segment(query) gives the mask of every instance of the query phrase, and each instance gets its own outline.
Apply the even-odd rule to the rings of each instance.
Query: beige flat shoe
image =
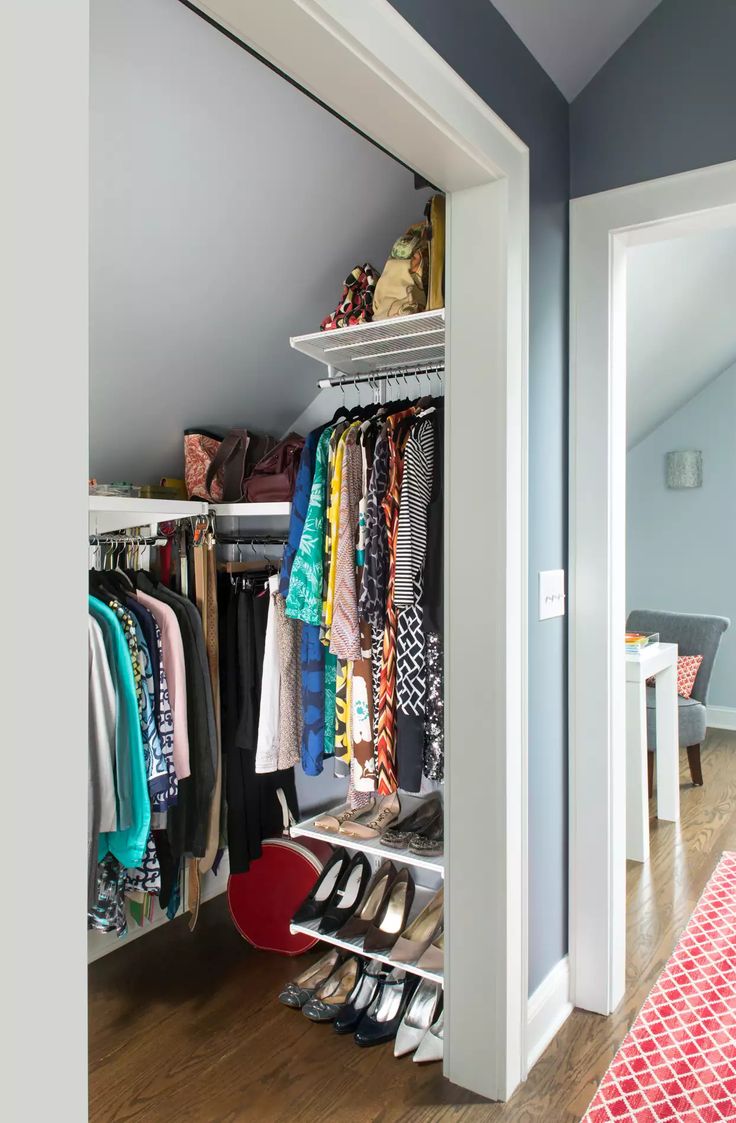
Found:
[[[435,939],[441,934],[443,923],[444,887],[443,885],[425,907],[405,929],[391,951],[390,956],[391,961],[403,964],[413,964],[417,962]]]
[[[376,805],[374,798],[371,798],[370,803],[364,806],[355,808],[345,808],[336,815],[327,815],[316,819],[314,824],[316,828],[334,832],[339,832],[343,824],[351,822],[364,817],[372,815]]]
[[[401,806],[398,794],[394,793],[383,798],[374,810],[373,814],[365,823],[359,822],[345,822],[340,828],[340,833],[355,838],[369,840],[379,837],[387,828],[401,814]]]

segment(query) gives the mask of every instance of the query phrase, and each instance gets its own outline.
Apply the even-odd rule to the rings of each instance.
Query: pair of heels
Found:
[[[444,1023],[443,992],[438,983],[423,979],[415,990],[400,1024],[395,1038],[394,1055],[398,1057],[413,1054],[413,1061],[419,1063],[442,1060],[443,1054]]]
[[[304,1015],[314,1021],[321,1022],[333,1021],[355,987],[360,971],[360,964],[356,956],[347,956],[334,948],[295,980],[289,983],[279,994],[279,1001],[288,1006],[301,1010]]]
[[[398,966],[388,971],[373,959],[360,968],[355,985],[334,1019],[334,1030],[340,1034],[353,1033],[356,1044],[364,1048],[395,1040],[394,1055],[398,1057],[413,1053],[415,1062],[441,1060],[443,1055],[443,993],[440,984],[426,980],[418,980]]]
[[[367,964],[361,965],[356,982],[334,1020],[334,1030],[340,1034],[353,1033],[356,1044],[362,1047],[369,1047],[390,1041],[395,1038],[416,988],[417,979],[398,967],[388,970],[377,961],[371,959]]]
[[[406,850],[418,856],[431,857],[442,855],[444,847],[444,818],[442,802],[438,793],[425,798],[416,809],[385,831],[381,839],[382,845],[400,850]]]
[[[397,794],[393,793],[376,802],[373,797],[367,805],[356,808],[347,808],[335,815],[322,816],[315,821],[315,826],[320,829],[339,833],[356,839],[369,840],[379,837],[401,813],[401,803]]]
[[[319,919],[319,930],[324,933],[337,933],[338,938],[347,940],[362,939],[364,952],[382,952],[391,949],[403,931],[414,900],[415,885],[408,868],[398,872],[391,862],[384,862],[369,883],[370,866],[362,853],[358,852],[352,857],[341,847],[334,852],[311,891],[294,914],[292,922],[300,925]]]
[[[342,847],[333,852],[312,889],[293,916],[292,923],[303,924],[318,920],[320,933],[340,932],[363,898],[370,876],[370,866],[364,855],[359,852],[352,856]]]
[[[382,864],[368,887],[363,900],[354,914],[338,932],[339,937],[347,940],[362,939],[362,950],[367,953],[388,954],[390,961],[399,965],[416,964],[429,971],[440,972],[444,970],[444,887],[440,888],[411,922],[407,923],[415,897],[415,884],[408,869],[397,870],[393,863],[387,861]]]

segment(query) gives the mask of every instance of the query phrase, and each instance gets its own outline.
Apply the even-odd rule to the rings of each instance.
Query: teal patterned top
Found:
[[[333,427],[327,426],[320,436],[315,456],[315,467],[306,517],[298,550],[292,568],[286,605],[286,615],[309,624],[320,625],[322,618],[325,503],[329,445]]]

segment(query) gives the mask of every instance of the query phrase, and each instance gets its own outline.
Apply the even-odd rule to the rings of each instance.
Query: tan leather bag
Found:
[[[373,303],[373,319],[377,320],[423,312],[427,305],[427,287],[429,276],[429,228],[426,220],[411,226],[393,245],[390,256],[376,285]]]

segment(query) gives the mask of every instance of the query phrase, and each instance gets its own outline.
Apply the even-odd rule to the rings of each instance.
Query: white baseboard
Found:
[[[569,960],[566,955],[552,970],[528,999],[527,1046],[527,1068],[530,1070],[553,1039],[572,1011],[573,1007],[569,997],[570,989]]]
[[[720,707],[707,705],[707,725],[712,728],[736,731],[736,708],[730,707]]]

